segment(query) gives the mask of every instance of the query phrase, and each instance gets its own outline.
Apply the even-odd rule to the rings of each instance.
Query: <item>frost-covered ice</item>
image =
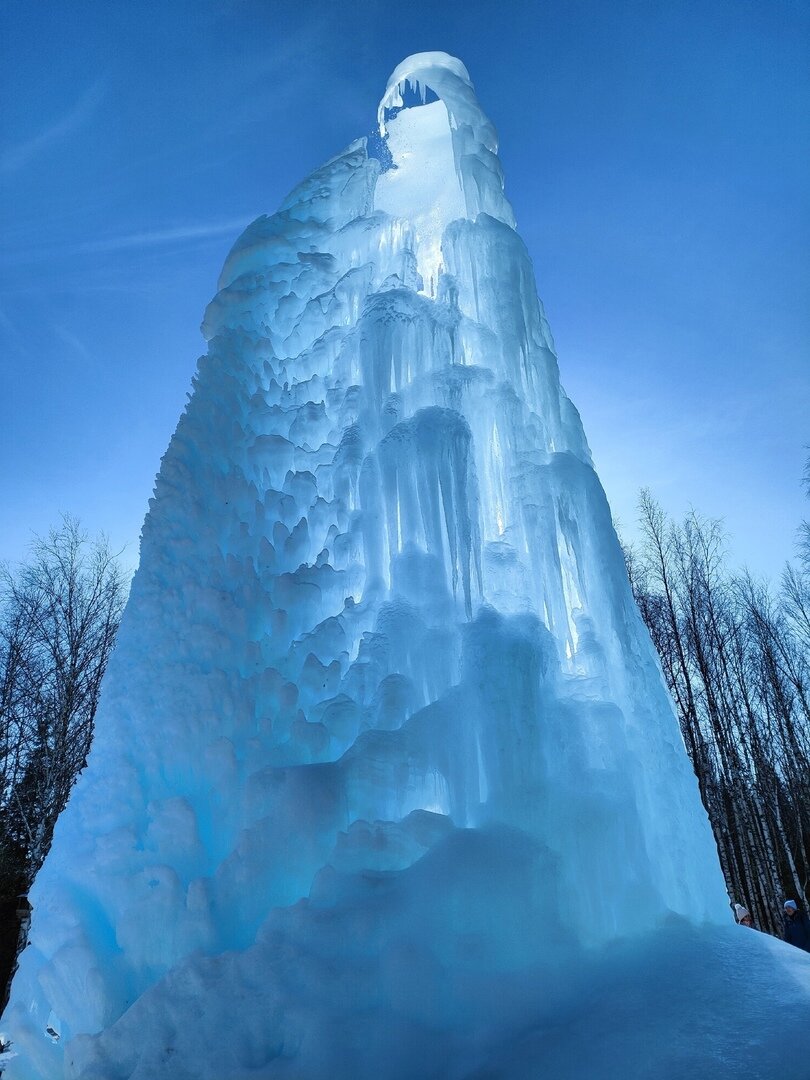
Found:
[[[103,694],[94,749],[35,887],[33,927],[6,1019],[18,1054],[7,1074],[19,1080],[244,1080],[413,1080],[432,1077],[775,1077],[806,1080],[809,959],[731,921],[712,839],[649,639],[632,602],[619,547],[576,410],[561,389],[553,341],[504,189],[496,138],[460,61],[437,52],[410,57],[393,73],[379,110],[381,141],[360,139],[296,187],[275,216],[258,218],[232,248],[202,327],[210,346],[162,466],[143,532],[141,562]]]

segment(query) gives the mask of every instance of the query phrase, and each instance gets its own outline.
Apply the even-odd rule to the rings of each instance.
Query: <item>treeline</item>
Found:
[[[114,642],[127,591],[125,575],[103,539],[91,542],[73,519],[65,518],[60,528],[34,540],[28,562],[16,568],[0,565],[0,1013],[4,1005],[8,979],[16,959],[18,943],[18,898],[26,895],[50,847],[54,827],[89,753],[101,683]]]
[[[701,796],[713,829],[730,897],[750,910],[758,928],[781,935],[782,901],[788,897],[807,902],[810,879],[810,529],[802,526],[799,566],[787,568],[777,591],[746,573],[731,573],[725,563],[725,538],[721,525],[692,513],[681,522],[671,521],[647,491],[640,499],[641,540],[626,550],[628,571],[636,600],[660,657],[663,672],[677,709],[684,740],[698,780]]]

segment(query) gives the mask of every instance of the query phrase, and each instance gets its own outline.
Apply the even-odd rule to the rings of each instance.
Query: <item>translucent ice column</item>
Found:
[[[358,140],[295,188],[276,214],[256,220],[233,246],[202,324],[209,347],[159,473],[143,531],[140,564],[99,710],[95,745],[35,887],[32,935],[14,986],[11,1016],[19,1078],[53,1078],[64,1052],[69,1076],[102,1077],[321,1075],[330,1030],[366,1014],[413,1047],[429,1000],[431,1030],[444,1033],[473,1015],[469,986],[486,987],[532,963],[573,965],[575,956],[660,927],[674,913],[695,924],[723,918],[725,899],[711,835],[649,638],[635,610],[618,545],[576,410],[560,386],[553,340],[503,186],[495,129],[481,111],[464,65],[441,52],[410,57],[393,74],[379,109],[380,143]],[[212,1064],[195,1048],[211,1029],[227,1028],[229,1061]],[[354,1076],[377,1074],[345,1052]],[[351,972],[351,985],[331,982],[335,971]]]

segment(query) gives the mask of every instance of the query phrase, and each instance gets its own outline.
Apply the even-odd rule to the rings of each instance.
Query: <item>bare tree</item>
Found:
[[[641,543],[628,553],[628,571],[639,608],[660,656],[663,672],[676,705],[684,739],[716,839],[721,864],[731,898],[742,901],[754,914],[758,927],[776,933],[781,923],[781,899],[786,895],[806,898],[810,893],[810,680],[810,565],[786,570],[778,597],[747,574],[730,574],[725,565],[725,538],[720,524],[691,513],[680,523],[670,521],[648,491],[640,499]]]
[[[76,520],[65,516],[60,527],[33,541],[29,560],[18,568],[0,567],[0,900],[8,905],[27,892],[50,847],[54,827],[89,753],[101,683],[114,643],[127,592],[126,578],[103,537],[91,542]],[[0,969],[0,991],[5,972]]]
[[[810,519],[804,519],[799,527],[798,543],[799,553],[805,574],[810,574]],[[803,487],[808,498],[810,498],[810,454],[808,454],[805,464],[802,480]]]

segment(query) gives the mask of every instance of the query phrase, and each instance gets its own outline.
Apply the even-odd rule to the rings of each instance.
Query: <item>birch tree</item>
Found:
[[[691,513],[681,523],[670,521],[648,491],[640,497],[641,542],[628,552],[628,572],[638,605],[660,657],[662,669],[677,709],[682,732],[718,846],[718,854],[731,899],[749,907],[759,928],[776,933],[781,926],[782,900],[787,896],[807,900],[810,889],[810,562],[810,546],[805,547],[799,567],[788,567],[777,596],[747,573],[731,574],[725,565],[724,534],[720,524]]]

